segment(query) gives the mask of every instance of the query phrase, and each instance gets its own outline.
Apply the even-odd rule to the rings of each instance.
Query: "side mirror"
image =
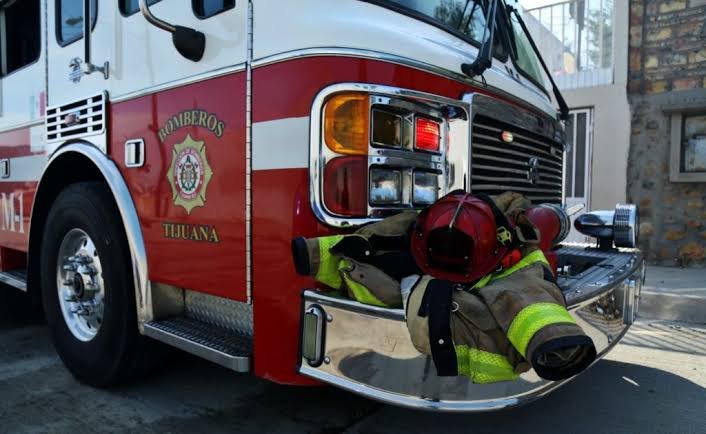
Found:
[[[205,51],[206,38],[202,32],[186,27],[170,24],[154,16],[150,10],[146,0],[140,0],[140,8],[141,12],[147,21],[158,28],[171,33],[174,46],[181,55],[190,60],[197,62],[201,60]]]

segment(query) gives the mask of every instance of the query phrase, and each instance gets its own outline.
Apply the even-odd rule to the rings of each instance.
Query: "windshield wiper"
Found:
[[[494,42],[495,36],[494,37],[497,19],[497,4],[498,0],[489,0],[489,5],[485,19],[486,23],[483,34],[482,41],[483,41],[476,58],[472,63],[462,63],[461,68],[464,73],[472,78],[478,76],[482,76],[484,72],[492,66]]]
[[[532,37],[519,11],[514,6],[507,5],[507,8],[510,13],[514,14],[518,21],[531,46],[542,66],[552,85],[554,95],[559,107],[559,119],[564,120],[569,120],[569,109],[559,89],[554,80],[552,75]]]

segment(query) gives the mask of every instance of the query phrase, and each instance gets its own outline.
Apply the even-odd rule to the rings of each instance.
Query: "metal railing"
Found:
[[[560,88],[569,89],[609,84],[613,82],[613,69],[614,65],[613,46],[614,0],[571,0],[546,6],[525,10],[524,18],[542,53]]]

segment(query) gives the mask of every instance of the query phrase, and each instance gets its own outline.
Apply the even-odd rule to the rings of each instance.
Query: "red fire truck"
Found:
[[[330,384],[385,402],[417,408],[453,411],[481,411],[522,404],[545,394],[562,383],[541,380],[531,371],[514,382],[483,386],[437,376],[429,359],[411,346],[402,311],[368,306],[316,292],[313,280],[296,275],[289,244],[295,236],[313,237],[345,231],[404,209],[423,208],[447,192],[457,189],[495,194],[508,190],[521,192],[537,203],[562,204],[564,138],[560,113],[567,109],[543,69],[514,1],[496,0],[114,0],[0,0],[0,281],[40,299],[57,350],[68,369],[82,382],[105,387],[131,378],[142,369],[155,339],[238,371],[292,386]],[[561,285],[572,313],[603,355],[619,341],[634,318],[641,284],[642,257],[638,250],[611,247],[600,248],[557,246]],[[598,226],[629,247],[635,245],[635,216],[604,212]]]

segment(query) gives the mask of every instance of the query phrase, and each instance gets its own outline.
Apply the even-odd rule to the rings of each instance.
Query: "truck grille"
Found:
[[[476,115],[473,120],[471,159],[471,188],[473,192],[479,192],[495,195],[508,191],[514,191],[524,194],[534,203],[549,203],[562,204],[562,189],[563,151],[558,143],[553,143],[547,138],[498,121],[482,115]],[[514,140],[507,144],[502,138],[503,132],[511,132]]]

